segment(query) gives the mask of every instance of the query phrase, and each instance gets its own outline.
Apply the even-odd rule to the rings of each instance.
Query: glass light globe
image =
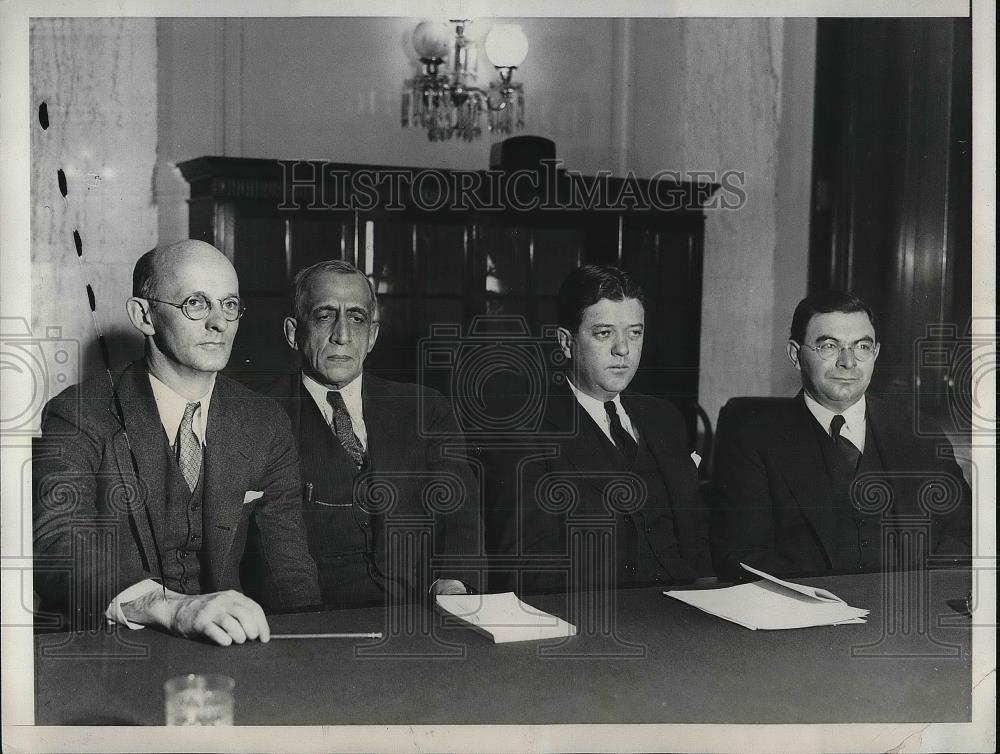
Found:
[[[416,26],[412,34],[412,40],[414,48],[419,58],[423,59],[436,58],[445,59],[448,55],[452,37],[452,30],[446,22],[424,21]]]
[[[520,26],[509,24],[497,24],[492,27],[485,39],[485,51],[491,63],[496,67],[515,67],[520,65],[525,59],[528,49],[528,40]]]

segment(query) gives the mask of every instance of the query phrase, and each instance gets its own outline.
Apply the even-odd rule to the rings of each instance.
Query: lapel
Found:
[[[789,404],[787,421],[776,422],[773,452],[775,459],[775,468],[783,475],[798,506],[804,516],[809,521],[827,552],[834,545],[836,533],[836,515],[833,505],[831,484],[821,450],[816,440],[814,424],[815,419],[806,407],[802,391]]]
[[[413,434],[408,427],[402,426],[396,407],[400,404],[388,383],[365,372],[362,384],[362,403],[367,439],[367,452],[369,460],[369,470],[390,470],[399,465],[393,462],[406,454],[404,445]]]
[[[874,440],[875,448],[870,450],[866,445],[866,454],[872,450],[878,451],[883,469],[901,470],[913,468],[912,459],[918,452],[914,444],[914,436],[909,423],[905,425],[907,430],[892,432],[893,407],[882,402],[878,397],[869,394],[865,396],[867,401],[866,418],[869,438]],[[914,502],[909,490],[903,487],[903,476],[895,474],[886,474],[882,477],[891,487],[893,494],[891,498],[894,502],[890,512],[899,512],[907,510],[909,504]]]
[[[144,362],[138,361],[129,365],[120,375],[115,389],[118,401],[112,395],[110,409],[123,425],[113,439],[115,458],[122,479],[132,479],[138,472],[140,497],[130,509],[142,547],[145,553],[145,566],[151,570],[155,562],[159,572],[159,549],[156,544],[162,539],[165,511],[166,455],[163,451],[164,431],[158,413]]]
[[[204,505],[204,525],[216,544],[211,554],[223,555],[229,551],[242,513],[242,503],[251,476],[255,446],[255,437],[247,431],[251,412],[245,402],[235,397],[227,378],[218,375],[210,406],[206,435]]]
[[[564,384],[550,392],[546,412],[546,422],[556,435],[566,438],[560,442],[560,457],[554,461],[555,465],[582,472],[580,479],[603,495],[608,479],[605,475],[586,473],[609,468],[609,461],[606,449],[602,447],[600,439],[593,433],[602,431],[579,403],[568,386]]]

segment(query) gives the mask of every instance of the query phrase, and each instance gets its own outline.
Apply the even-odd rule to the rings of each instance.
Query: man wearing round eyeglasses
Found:
[[[711,541],[716,571],[734,580],[747,576],[740,562],[773,573],[791,575],[920,567],[932,558],[940,562],[967,560],[970,550],[970,491],[956,463],[939,454],[938,440],[917,436],[910,401],[874,395],[868,391],[880,350],[872,311],[861,298],[847,291],[829,291],[804,298],[795,309],[786,353],[801,377],[802,391],[794,399],[734,399],[720,412],[713,480]],[[930,521],[930,544],[926,552],[904,551],[905,538],[883,536],[905,517]],[[931,508],[920,502],[936,498]]]
[[[115,373],[102,374],[64,391],[47,405],[33,463],[35,584],[45,609],[64,615],[70,629],[93,629],[106,620],[136,628],[151,626],[224,645],[269,639],[268,623],[261,605],[241,592],[240,567],[251,519],[256,525],[264,555],[275,571],[268,607],[287,609],[320,603],[315,564],[308,553],[300,507],[298,458],[288,419],[277,404],[218,374],[226,366],[243,311],[236,272],[227,257],[206,242],[187,240],[149,251],[136,262],[127,312],[134,327],[144,336],[144,358]]]

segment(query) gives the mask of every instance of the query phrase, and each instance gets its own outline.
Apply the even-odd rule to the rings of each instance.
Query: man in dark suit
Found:
[[[558,293],[558,345],[570,368],[548,394],[539,428],[491,454],[490,516],[491,548],[500,555],[493,588],[533,593],[683,583],[711,577],[706,523],[699,496],[697,468],[688,451],[686,432],[679,412],[667,401],[625,392],[639,365],[645,332],[644,294],[638,283],[624,271],[610,266],[587,265],[571,272]]]
[[[234,266],[216,248],[199,241],[185,241],[149,251],[136,263],[127,313],[145,339],[145,358],[118,373],[99,375],[63,392],[47,405],[33,457],[33,503],[35,583],[44,610],[56,610],[69,618],[71,628],[92,628],[107,619],[137,628],[148,625],[226,645],[252,639],[269,640],[269,628],[261,606],[240,592],[239,569],[250,519],[255,521],[275,573],[272,607],[291,608],[319,603],[315,566],[306,548],[300,509],[298,459],[287,418],[275,403],[217,374],[227,363],[242,311]]]
[[[927,555],[942,564],[970,557],[970,490],[952,456],[940,452],[941,440],[917,436],[910,401],[893,400],[867,392],[880,350],[871,309],[851,292],[832,291],[806,297],[794,310],[787,355],[801,376],[803,389],[796,397],[753,403],[748,409],[736,398],[721,411],[718,426],[711,534],[714,563],[721,576],[736,579],[747,576],[739,562],[776,574],[809,574],[918,567]],[[930,527],[927,551],[908,549],[905,544],[924,540],[898,536],[899,525]]]
[[[292,285],[292,313],[285,321],[286,342],[300,355],[301,370],[268,392],[280,402],[290,417],[302,460],[303,508],[310,550],[317,563],[324,605],[334,608],[384,604],[390,595],[397,602],[422,602],[437,594],[465,593],[477,578],[457,565],[457,558],[479,554],[479,484],[462,455],[462,438],[449,403],[440,393],[424,387],[385,380],[363,371],[363,364],[378,338],[377,296],[368,278],[351,264],[337,260],[319,263],[297,273]]]

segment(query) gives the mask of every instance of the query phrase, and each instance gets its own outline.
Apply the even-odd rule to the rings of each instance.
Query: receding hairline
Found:
[[[224,260],[231,269],[233,267],[231,261],[218,249],[212,245],[196,239],[185,239],[168,244],[155,247],[146,252],[137,260],[133,270],[133,296],[148,298],[161,283],[168,260],[173,266],[206,254],[219,260]]]
[[[301,319],[307,316],[310,312],[306,310],[304,305],[312,291],[312,287],[326,274],[346,277],[357,276],[364,284],[368,292],[368,302],[366,307],[371,322],[376,322],[378,318],[378,302],[376,293],[371,281],[360,269],[342,260],[330,260],[325,262],[321,262],[301,270],[294,276],[291,286],[291,306],[293,319]]]

